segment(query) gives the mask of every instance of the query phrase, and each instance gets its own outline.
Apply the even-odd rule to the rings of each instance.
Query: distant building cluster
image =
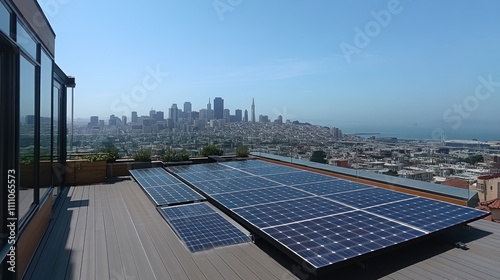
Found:
[[[252,102],[250,108],[250,112],[246,109],[235,109],[233,115],[230,109],[224,107],[224,99],[220,97],[213,98],[213,110],[210,98],[206,107],[197,111],[193,111],[191,102],[184,102],[182,109],[176,103],[172,104],[168,111],[167,115],[162,111],[150,110],[149,115],[139,115],[137,111],[133,111],[128,122],[128,116],[120,116],[111,115],[107,121],[107,125],[111,127],[119,127],[128,126],[132,131],[148,133],[160,131],[165,129],[188,132],[207,127],[221,127],[228,123],[232,123],[247,122],[256,123],[255,101],[252,97]],[[99,116],[91,116],[88,125],[88,129],[93,130],[100,130],[105,129],[105,120],[99,120]],[[271,121],[267,115],[259,115],[258,123],[270,123]],[[279,124],[284,124],[283,118],[281,115],[271,122]]]

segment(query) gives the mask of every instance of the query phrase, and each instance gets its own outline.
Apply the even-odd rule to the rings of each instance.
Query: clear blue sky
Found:
[[[86,118],[93,114],[108,120],[110,114],[129,116],[133,109],[146,116],[151,108],[167,112],[173,102],[181,108],[184,101],[190,101],[196,111],[207,106],[208,98],[221,96],[233,115],[235,109],[250,109],[251,99],[255,98],[257,115],[265,114],[274,119],[280,114],[287,118],[333,126],[376,126],[382,124],[411,128],[419,125],[440,127],[451,132],[488,124],[498,133],[500,120],[500,81],[500,16],[500,1],[482,1],[449,0],[441,1],[361,1],[316,1],[198,0],[190,1],[172,0],[138,1],[53,0],[50,6],[39,0],[56,33],[56,61],[67,74],[77,76],[75,117]],[[494,85],[480,87],[478,98],[474,91],[481,85],[478,76],[488,80],[490,75]],[[147,69],[168,73],[153,79]],[[460,113],[454,106],[465,104],[466,108]]]

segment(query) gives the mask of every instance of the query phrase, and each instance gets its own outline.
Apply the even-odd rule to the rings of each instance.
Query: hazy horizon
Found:
[[[97,114],[101,118],[113,114],[130,118],[131,110],[146,115],[151,108],[168,113],[168,108],[175,102],[180,109],[185,101],[191,102],[194,110],[205,108],[209,98],[223,97],[225,108],[250,110],[251,100],[255,98],[257,115],[312,122],[316,124],[344,127],[365,126],[374,132],[380,124],[410,130],[416,126],[425,130],[442,129],[448,135],[464,135],[482,128],[490,128],[488,135],[500,135],[500,129],[494,125],[500,122],[500,71],[497,66],[500,61],[500,37],[494,35],[500,24],[500,2],[490,0],[481,2],[457,1],[423,2],[406,0],[325,2],[253,1],[143,1],[139,6],[116,1],[66,1],[53,6],[48,2],[39,1],[57,34],[56,45],[56,61],[67,74],[76,76],[75,103],[75,117],[82,118]]]

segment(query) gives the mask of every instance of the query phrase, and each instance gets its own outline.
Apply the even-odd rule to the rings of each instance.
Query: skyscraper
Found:
[[[151,109],[149,113],[149,117],[152,119],[154,119],[156,114],[156,111],[152,109]]]
[[[138,120],[138,115],[136,111],[132,111],[131,120],[131,122],[137,124]]]
[[[231,122],[230,121],[230,110],[228,109],[224,109],[223,112],[223,118],[226,122],[227,123]]]
[[[211,105],[210,99],[209,97],[209,101],[207,105],[206,116],[205,118],[208,120],[214,119],[213,118],[213,113]]]
[[[214,100],[214,118],[217,119],[223,119],[224,115],[223,113],[224,109],[224,100],[220,97],[216,97]]]
[[[192,106],[191,102],[185,102],[184,105],[184,111],[186,114],[192,111]]]
[[[169,117],[174,123],[174,124],[178,122],[178,116],[179,112],[177,106],[177,104],[172,104],[171,108],[169,108]]]
[[[236,122],[241,122],[242,120],[242,111],[241,109],[237,109],[235,110]]]
[[[255,109],[254,98],[252,98],[251,113],[251,122],[254,123],[255,123],[256,119],[255,118]]]
[[[244,122],[248,122],[248,110],[245,109],[244,114],[243,122],[244,120]]]

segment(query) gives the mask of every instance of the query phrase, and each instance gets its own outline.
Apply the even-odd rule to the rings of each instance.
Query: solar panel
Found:
[[[486,216],[486,212],[438,201],[380,188],[306,171],[298,171],[286,173],[273,173],[288,170],[288,167],[253,160],[247,162],[226,162],[222,164],[246,172],[241,177],[214,181],[210,176],[206,176],[204,181],[194,181],[193,185],[226,208],[229,214],[299,262],[305,261],[316,271],[353,261],[361,256],[406,242],[437,231],[476,220]],[[268,182],[279,186],[267,186]],[[196,176],[195,180],[204,179]]]
[[[302,185],[297,185],[293,187],[313,194],[320,195],[326,195],[335,193],[346,192],[357,190],[374,188],[374,187],[345,180],[332,178],[331,180],[321,182],[304,184]]]
[[[260,228],[264,228],[293,222],[306,220],[355,210],[353,208],[342,205],[320,197],[310,197],[299,199],[286,201],[282,202],[270,203],[262,205],[239,208],[233,210],[235,213],[254,225]]]
[[[262,230],[291,251],[317,268],[326,266],[337,263],[416,238],[425,234],[423,231],[417,230],[362,211],[355,211],[342,214],[275,227]]]
[[[262,188],[257,190],[251,190],[212,195],[213,198],[225,206],[230,209],[247,206],[287,200],[294,199],[311,196],[311,195],[301,191],[296,190],[292,188],[283,186],[279,186],[277,187]]]
[[[185,205],[159,208],[160,212],[177,235],[191,252],[196,252],[214,248],[247,242],[251,242],[251,237],[249,233],[245,233],[223,217],[217,212],[209,206],[204,203],[196,203]]]
[[[241,169],[247,172],[252,174],[261,176],[266,175],[279,174],[284,173],[288,173],[300,171],[300,170],[294,168],[283,166],[270,166],[272,167],[267,167],[249,168]]]
[[[185,165],[168,167],[168,169],[178,174],[184,173],[203,172],[213,171],[226,170],[230,170],[231,168],[226,166],[215,163],[211,163],[207,164],[201,164]]]
[[[152,168],[148,169],[130,170],[130,172],[149,197],[158,205],[169,205],[204,200],[205,198],[201,195],[183,183],[172,175],[168,173],[162,168]]]
[[[386,203],[412,198],[416,197],[415,196],[394,191],[378,188],[370,188],[366,189],[362,189],[350,192],[339,193],[325,196],[324,197],[358,208],[363,208]]]
[[[262,161],[258,160],[247,160],[243,161],[231,161],[222,163],[221,165],[228,166],[240,169],[251,168],[263,168],[281,166],[276,164]]]
[[[386,204],[367,209],[369,212],[383,216],[404,223],[414,226],[429,232],[433,232],[470,221],[484,214],[484,211],[477,210],[473,208],[459,207],[455,205],[443,202],[425,198],[416,197],[412,199],[393,203]]]
[[[232,192],[264,188],[280,185],[279,184],[262,178],[256,177],[244,177],[244,178],[216,180],[196,182],[192,183],[195,187],[207,194],[211,195],[215,194]]]
[[[333,177],[314,173],[306,171],[297,171],[299,172],[279,174],[269,175],[262,176],[265,178],[278,182],[282,184],[291,186],[294,185],[306,184],[307,183],[325,181],[332,180]]]
[[[144,189],[146,192],[157,205],[166,205],[177,204],[185,202],[199,201],[204,200],[204,197],[188,187],[183,184],[175,184],[173,185],[152,187]]]
[[[222,170],[206,172],[202,172],[184,173],[178,174],[180,177],[190,182],[195,182],[215,180],[224,179],[236,178],[240,178],[246,176],[253,176],[249,174],[241,171],[230,169],[228,170]]]

